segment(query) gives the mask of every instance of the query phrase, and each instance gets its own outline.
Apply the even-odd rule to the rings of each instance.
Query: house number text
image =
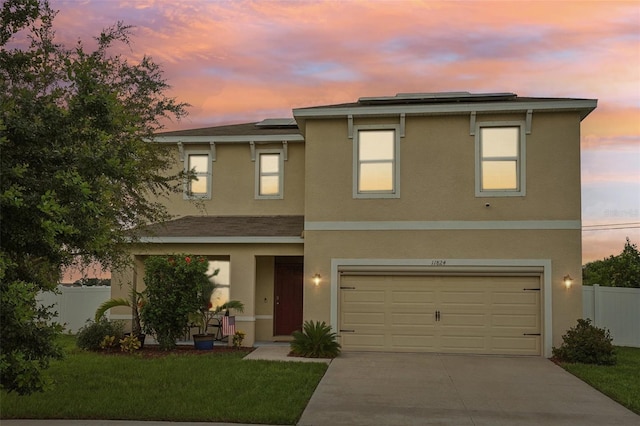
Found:
[[[442,266],[446,265],[446,260],[432,260],[431,265],[434,266]]]

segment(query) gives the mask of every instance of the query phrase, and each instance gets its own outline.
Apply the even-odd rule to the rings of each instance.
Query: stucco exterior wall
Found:
[[[405,137],[400,139],[400,198],[388,199],[354,199],[352,194],[353,170],[353,140],[348,138],[346,119],[308,120],[306,135],[306,184],[305,221],[436,220],[579,220],[581,215],[580,198],[580,122],[578,113],[533,113],[531,134],[526,135],[526,197],[475,197],[475,138],[469,132],[470,123],[469,116],[445,116],[407,117]],[[524,121],[524,114],[479,115],[476,122],[501,121]],[[397,117],[366,119],[354,118],[354,125],[373,124],[399,124]],[[491,208],[484,207],[487,202],[491,204]]]
[[[582,316],[581,273],[581,235],[579,230],[464,230],[454,231],[306,231],[305,236],[305,287],[304,314],[305,320],[331,321],[331,287],[338,284],[332,282],[331,259],[395,259],[400,260],[413,259],[438,260],[450,265],[452,260],[464,260],[485,259],[496,260],[495,264],[500,266],[500,260],[550,260],[551,267],[552,313],[553,345],[558,346],[561,342],[561,335]],[[564,286],[563,277],[568,274],[575,279],[574,284],[568,289]],[[318,287],[313,284],[311,278],[317,272],[324,278]]]
[[[158,200],[166,205],[169,213],[176,216],[197,215],[301,215],[304,211],[304,182],[305,152],[303,143],[288,143],[287,159],[284,163],[284,199],[255,199],[255,161],[251,161],[251,151],[249,143],[237,143],[233,144],[216,144],[216,161],[212,162],[212,190],[210,199],[200,199],[193,201],[185,200],[183,193],[173,194],[168,198]],[[206,153],[209,149],[208,144],[189,144],[184,147],[184,154],[195,151]],[[256,150],[265,149],[282,149],[282,143],[256,145]],[[175,151],[176,164],[172,172],[179,172],[184,167],[179,158],[177,145]]]
[[[306,120],[305,279],[304,319],[331,321],[332,304],[331,288],[336,286],[331,268],[331,259],[425,259],[469,261],[476,259],[510,260],[537,260],[548,265],[551,291],[552,344],[560,345],[562,335],[582,314],[581,280],[580,115],[574,112],[534,113],[532,117],[531,133],[526,135],[526,195],[513,197],[477,197],[475,193],[475,136],[470,135],[470,115],[406,117],[405,137],[400,139],[400,197],[388,199],[354,199],[353,194],[353,140],[348,137],[347,119]],[[501,121],[525,122],[525,114],[478,114],[477,123]],[[354,126],[370,124],[399,124],[399,117],[354,118]],[[310,281],[314,273],[322,274],[323,283],[317,287]],[[567,290],[562,278],[568,274],[575,279],[573,286]],[[446,229],[437,229],[442,222],[448,222]],[[509,221],[514,226],[504,226],[503,221]],[[406,230],[393,229],[395,224]]]
[[[274,313],[274,256],[261,256],[256,258],[256,279],[255,314],[256,340],[261,341],[269,341],[273,335],[274,325],[273,317]]]

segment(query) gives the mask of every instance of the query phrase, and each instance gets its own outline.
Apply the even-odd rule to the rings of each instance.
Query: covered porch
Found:
[[[265,342],[288,341],[291,332],[301,326],[303,315],[303,236],[304,216],[188,216],[149,227],[142,231],[138,242],[131,246],[132,266],[125,270],[113,271],[112,297],[126,297],[131,285],[138,291],[144,290],[144,260],[149,256],[182,253],[205,257],[209,262],[209,272],[219,271],[213,279],[218,287],[213,296],[215,304],[222,304],[229,300],[240,300],[244,305],[244,312],[236,314],[236,329],[247,333],[243,344],[250,347],[257,341]],[[130,315],[125,308],[112,313],[111,319],[130,319]]]

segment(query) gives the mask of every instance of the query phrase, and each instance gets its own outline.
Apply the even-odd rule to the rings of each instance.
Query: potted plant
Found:
[[[131,286],[128,299],[122,298],[112,298],[102,303],[95,312],[94,321],[99,322],[105,315],[106,311],[114,307],[123,306],[130,307],[132,310],[132,328],[131,335],[136,336],[140,343],[140,348],[144,347],[144,343],[146,335],[143,333],[140,315],[140,311],[146,302],[143,293],[137,291]]]
[[[216,284],[210,280],[206,283],[203,283],[199,290],[199,297],[200,301],[198,311],[192,313],[189,317],[191,323],[198,327],[198,333],[193,334],[194,345],[196,349],[201,349],[205,350],[213,348],[216,337],[216,333],[209,333],[209,328],[212,324],[212,322],[217,320],[218,316],[223,312],[233,309],[239,312],[243,312],[244,306],[242,302],[235,300],[231,300],[223,304],[214,307],[211,301],[211,297],[217,288]],[[212,277],[219,273],[217,269],[212,276]]]

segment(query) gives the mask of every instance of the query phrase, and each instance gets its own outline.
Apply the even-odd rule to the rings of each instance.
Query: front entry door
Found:
[[[297,262],[294,261],[280,260],[276,258],[275,265],[274,288],[274,335],[278,336],[289,335],[296,330],[301,330],[303,314],[302,310],[303,298],[303,264],[301,260]]]

